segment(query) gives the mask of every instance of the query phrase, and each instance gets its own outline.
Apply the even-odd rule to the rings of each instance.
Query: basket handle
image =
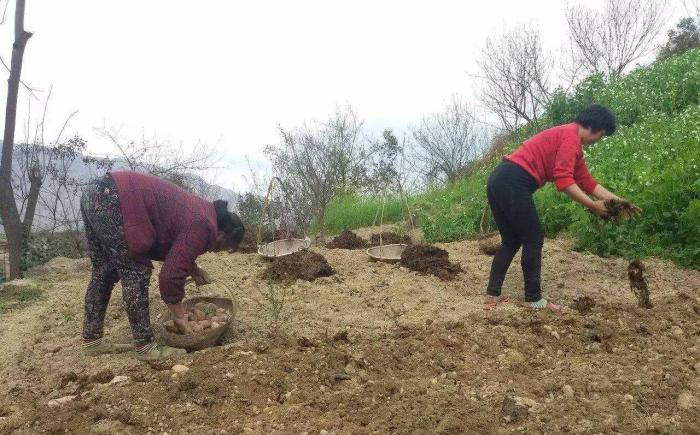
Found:
[[[412,231],[415,230],[415,226],[413,221],[413,217],[408,203],[407,196],[404,191],[401,184],[400,177],[397,181],[399,189],[400,196],[403,200],[405,205],[408,216],[409,223]]]
[[[262,241],[262,229],[265,213],[269,206],[270,201],[270,197],[274,182],[276,179],[282,189],[283,184],[280,178],[275,176],[270,181],[261,212],[258,224],[257,235],[257,242],[259,246]],[[270,222],[273,222],[273,242],[275,236],[274,225],[274,221],[272,218]]]
[[[381,210],[380,225],[379,239],[380,241],[380,247],[383,246],[383,218],[386,200],[386,188],[385,186],[383,197]]]

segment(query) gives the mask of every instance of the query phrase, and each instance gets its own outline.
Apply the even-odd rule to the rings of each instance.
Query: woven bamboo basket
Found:
[[[194,297],[183,301],[183,308],[186,310],[192,310],[197,303],[202,302],[213,303],[218,307],[226,310],[230,319],[218,328],[211,328],[203,331],[185,335],[181,334],[173,333],[164,328],[162,332],[162,339],[168,345],[173,347],[185,349],[189,351],[195,351],[200,350],[217,345],[221,339],[223,335],[230,327],[233,322],[236,311],[236,307],[232,299],[216,297]],[[168,319],[174,319],[173,315],[169,314]]]

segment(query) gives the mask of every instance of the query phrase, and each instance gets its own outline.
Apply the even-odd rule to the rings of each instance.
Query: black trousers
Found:
[[[503,161],[492,171],[487,184],[487,197],[495,221],[501,235],[502,246],[493,259],[487,291],[488,295],[499,296],[505,276],[516,252],[522,247],[521,263],[524,277],[525,293],[525,300],[529,302],[538,301],[541,297],[540,277],[541,273],[541,257],[544,238],[533,199],[533,193],[539,188],[536,181],[526,170],[511,162]]]

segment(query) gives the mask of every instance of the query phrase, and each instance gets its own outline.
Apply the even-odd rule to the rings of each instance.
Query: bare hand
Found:
[[[182,334],[188,334],[191,332],[191,328],[189,324],[188,318],[186,316],[181,318],[177,318],[174,320],[175,324]]]
[[[598,200],[593,202],[589,209],[592,213],[598,216],[603,217],[607,216],[608,212],[607,208],[605,205],[605,201],[603,200]]]
[[[197,266],[191,276],[197,286],[201,286],[211,284],[212,281],[209,275],[205,270],[200,268]]]
[[[631,218],[635,218],[642,214],[643,210],[631,202],[626,200],[622,198],[620,198],[620,200],[629,202],[630,207],[626,217],[627,219]]]

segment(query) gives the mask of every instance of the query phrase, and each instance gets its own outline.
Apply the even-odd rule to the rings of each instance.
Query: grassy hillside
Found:
[[[606,138],[586,150],[586,160],[594,177],[611,190],[633,201],[645,210],[642,217],[632,222],[602,222],[549,185],[536,193],[536,202],[546,233],[551,236],[564,231],[575,237],[578,247],[603,255],[619,255],[627,257],[641,257],[656,255],[673,259],[685,266],[700,267],[700,106],[700,48],[633,72],[624,77],[606,80],[599,76],[590,77],[569,94],[558,92],[544,115],[544,128],[569,121],[585,106],[595,102],[608,106],[617,115],[619,128],[615,135]],[[434,190],[412,199],[427,241],[448,241],[472,237],[479,233],[479,219],[486,204],[485,193],[486,177],[501,158],[497,155],[469,177],[443,189]],[[336,203],[334,218],[328,220],[332,228],[352,228],[357,226],[361,200],[346,201]],[[517,147],[521,140],[534,132],[534,126],[526,126],[519,133],[519,140],[506,146],[503,152],[508,152]]]

